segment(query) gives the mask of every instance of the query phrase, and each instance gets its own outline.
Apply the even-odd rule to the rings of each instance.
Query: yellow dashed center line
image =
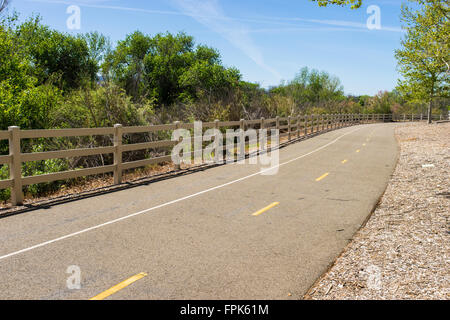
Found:
[[[343,164],[347,163],[349,161],[347,160],[343,160],[342,163]]]
[[[360,151],[361,150],[357,150],[356,153],[359,153]]]
[[[366,146],[366,143],[364,143],[363,146]]]
[[[136,275],[114,286],[109,289],[90,299],[91,300],[102,300],[121,290],[135,282],[147,276],[147,273],[140,273]]]
[[[329,174],[330,173],[325,173],[325,174],[315,180],[318,182],[322,180],[328,176]]]
[[[279,202],[275,202],[266,207],[254,213],[253,216],[258,216],[267,211],[280,204]]]

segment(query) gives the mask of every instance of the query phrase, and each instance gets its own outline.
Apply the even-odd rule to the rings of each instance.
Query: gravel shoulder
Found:
[[[450,202],[450,123],[428,125],[423,123],[400,124],[396,130],[396,135],[400,148],[399,162],[384,195],[375,211],[364,227],[359,230],[349,245],[331,267],[315,284],[303,298],[307,299],[368,299],[372,300],[387,299],[450,299],[449,255],[450,249],[450,226],[449,222]]]

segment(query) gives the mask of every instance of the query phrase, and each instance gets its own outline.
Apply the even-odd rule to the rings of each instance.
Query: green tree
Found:
[[[102,64],[105,58],[111,51],[111,46],[112,48],[111,42],[109,38],[103,35],[98,32],[91,32],[81,36],[84,40],[88,46],[89,56],[92,61],[95,61],[98,66]]]
[[[165,34],[157,34],[153,39],[153,43],[151,53],[145,57],[145,79],[154,96],[157,100],[160,106],[166,106],[175,103],[184,90],[180,82],[180,78],[194,63],[201,56],[196,56],[194,38],[183,33],[175,35],[168,33]]]
[[[108,54],[102,67],[104,75],[107,80],[112,79],[121,87],[125,89],[127,93],[132,96],[134,100],[139,100],[145,93],[145,87],[143,81],[144,71],[144,59],[150,52],[152,44],[152,39],[148,36],[143,34],[142,32],[137,31],[127,36],[125,40],[119,41],[116,49]]]
[[[406,34],[401,43],[403,47],[396,51],[396,57],[398,61],[399,70],[404,79],[399,80],[398,89],[409,101],[424,101],[428,103],[428,119],[431,124],[431,119],[433,104],[436,99],[449,97],[449,78],[450,46],[449,41],[450,37],[449,8],[448,2],[444,0],[413,0],[420,5],[419,9],[413,10],[407,6],[402,6],[402,20],[405,24]]]
[[[334,107],[345,98],[344,96],[343,87],[339,79],[326,72],[313,69],[311,70],[307,67],[303,67],[293,80],[288,83],[272,89],[272,92],[292,97],[296,110],[305,112],[309,107],[319,107],[324,108],[330,111]]]
[[[20,44],[20,51],[33,66],[33,74],[38,80],[38,84],[43,84],[51,80],[58,79],[57,84],[59,88],[66,90],[72,90],[95,80],[98,70],[98,65],[90,56],[89,48],[86,40],[80,37],[67,34],[51,29],[47,26],[43,25],[39,16],[34,16],[23,23],[14,27],[9,30],[16,39],[16,43]]]
[[[343,6],[348,5],[350,4],[352,9],[356,9],[361,7],[362,3],[362,0],[311,0],[318,2],[319,6],[326,6],[330,4],[335,5],[339,5]]]
[[[18,36],[16,25],[18,16],[14,15],[1,20],[0,26],[0,130],[5,130],[10,126],[14,125],[24,128],[48,128],[49,122],[48,114],[49,110],[57,105],[61,95],[60,90],[50,84],[40,84],[38,79],[35,74],[35,66],[32,62],[28,53],[26,43],[23,37]]]
[[[131,95],[135,102],[153,99],[159,108],[168,107],[177,103],[192,103],[201,98],[211,102],[220,100],[219,95],[224,96],[240,79],[240,74],[236,69],[224,67],[221,63],[220,55],[215,49],[201,45],[196,46],[193,37],[189,36],[184,33],[179,33],[175,35],[168,33],[156,35],[152,37],[137,31],[127,36],[124,41],[120,41],[116,49],[108,55],[102,67],[107,79],[112,81],[126,90],[127,94]]]

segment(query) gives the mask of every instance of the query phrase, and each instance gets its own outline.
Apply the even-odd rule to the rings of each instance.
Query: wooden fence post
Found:
[[[181,159],[180,157],[179,162],[178,164],[175,164],[175,170],[181,170]],[[173,124],[175,124],[175,128],[176,130],[180,129],[180,121],[177,121]],[[182,138],[180,136],[180,142]]]
[[[216,130],[215,134],[218,131],[220,131],[220,120],[216,119],[214,122],[214,129]],[[220,156],[219,153],[215,154],[214,161],[217,163],[219,163]],[[214,138],[214,142],[215,144],[220,136],[215,135]],[[223,139],[223,135],[221,143],[223,148],[223,143],[224,143]],[[223,160],[223,154],[222,156],[222,162]],[[219,152],[223,152],[223,149],[222,151]]]
[[[123,128],[122,124],[115,124],[114,127],[114,148],[115,146],[114,155],[114,184],[118,184],[122,183],[122,163],[123,157],[122,152],[123,132]]]
[[[216,119],[214,122],[214,129],[219,130],[220,128],[220,121]]]
[[[260,121],[260,133],[261,135],[261,131],[265,129],[266,128],[265,119],[263,116]],[[264,145],[260,145],[258,149],[258,155],[261,155],[261,151],[263,151]],[[269,140],[266,141],[267,145],[267,148],[266,153],[271,152],[271,147],[270,147],[268,142]],[[267,132],[266,136],[268,140],[269,138],[268,132]],[[270,133],[271,135],[271,132]]]
[[[240,130],[245,131],[245,120],[244,119],[240,119]]]
[[[8,128],[10,134],[9,141],[9,148],[10,156],[12,157],[10,165],[10,178],[13,184],[11,190],[11,201],[13,206],[22,205],[23,203],[22,177],[21,145],[20,128],[16,126],[12,126]]]
[[[277,116],[276,119],[276,130],[280,130],[280,123],[279,116]]]
[[[301,118],[299,114],[297,117],[297,139],[300,138],[300,134],[301,126],[300,128]]]
[[[246,128],[245,127],[245,119],[240,119],[239,141],[239,145],[238,145],[236,150],[237,156],[237,162],[245,160],[245,135],[244,133]]]
[[[291,141],[291,116],[288,116],[288,141]]]
[[[304,135],[307,136],[308,119],[308,117],[305,113],[304,118]]]

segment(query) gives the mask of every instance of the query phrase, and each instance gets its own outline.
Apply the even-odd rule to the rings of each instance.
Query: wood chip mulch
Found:
[[[450,256],[450,226],[449,222],[450,204],[450,123],[428,125],[423,123],[411,123],[397,126],[396,135],[401,149],[398,164],[386,191],[377,208],[365,226],[361,229],[327,273],[322,276],[304,297],[305,299],[360,300],[364,299],[377,300],[389,299],[400,300],[433,299],[446,300],[450,298]]]

